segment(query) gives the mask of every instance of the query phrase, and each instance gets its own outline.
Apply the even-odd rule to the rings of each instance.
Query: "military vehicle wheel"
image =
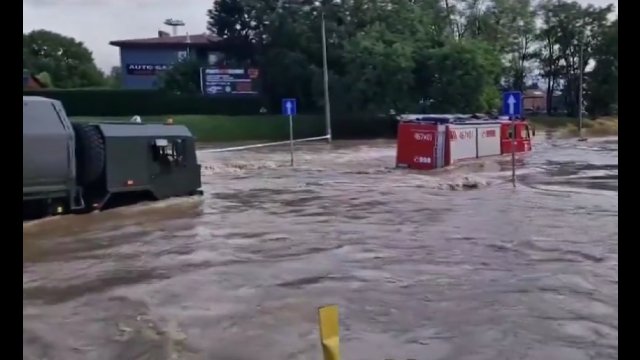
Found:
[[[73,123],[73,127],[75,135],[76,147],[77,178],[79,185],[84,186],[91,184],[99,178],[103,172],[105,164],[105,148],[104,141],[100,132],[96,126],[85,124]]]

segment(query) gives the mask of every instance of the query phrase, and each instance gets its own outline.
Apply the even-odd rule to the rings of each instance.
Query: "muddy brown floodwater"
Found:
[[[393,141],[343,142],[296,146],[296,168],[290,168],[287,147],[230,153],[201,154],[205,196],[138,205],[97,214],[46,219],[24,224],[23,321],[24,359],[149,359],[290,360],[321,358],[316,319],[317,307],[332,303],[340,306],[342,354],[348,360],[527,359],[557,360],[618,359],[618,186],[617,138],[588,141],[538,139],[535,151],[518,158],[519,186],[514,190],[509,182],[510,158],[476,161],[428,174],[393,169],[395,152]]]

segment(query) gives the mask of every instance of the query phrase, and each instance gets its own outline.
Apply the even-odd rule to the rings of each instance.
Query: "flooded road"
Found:
[[[296,360],[321,358],[316,319],[317,307],[332,303],[340,306],[342,354],[348,360],[525,359],[618,359],[618,241],[617,138],[583,142],[539,139],[534,152],[518,158],[518,188],[510,185],[510,158],[477,161],[426,174],[394,169],[395,145],[389,141],[296,145],[296,168],[289,168],[287,148],[201,155],[204,197],[179,199],[118,209],[104,213],[41,220],[24,225],[23,320],[24,359],[137,359]]]

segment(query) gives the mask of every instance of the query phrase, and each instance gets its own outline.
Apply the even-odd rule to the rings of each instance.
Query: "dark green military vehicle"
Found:
[[[99,210],[139,201],[200,194],[200,166],[197,162],[194,137],[186,127],[178,125],[118,122],[108,123],[73,123],[67,118],[64,108],[59,101],[41,97],[23,96],[23,218],[29,218],[73,212],[84,212]]]

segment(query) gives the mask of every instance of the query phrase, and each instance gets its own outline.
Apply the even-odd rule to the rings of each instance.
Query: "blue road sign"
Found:
[[[295,116],[297,113],[296,99],[292,99],[290,98],[288,99],[283,99],[282,102],[282,114],[285,116]]]
[[[522,93],[518,91],[507,92],[503,93],[503,97],[502,106],[503,115],[507,115],[511,117],[520,116],[522,115]]]

